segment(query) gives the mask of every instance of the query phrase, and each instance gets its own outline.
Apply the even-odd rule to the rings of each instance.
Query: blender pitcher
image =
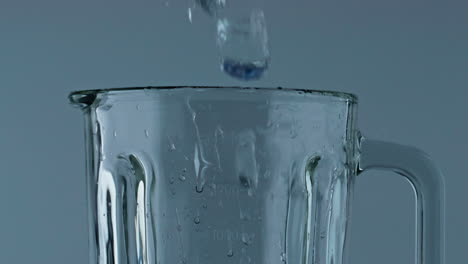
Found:
[[[417,199],[417,264],[442,264],[444,259],[443,180],[440,172],[426,154],[414,148],[362,138],[356,126],[357,98],[351,94],[336,92],[275,88],[196,87],[149,87],[82,91],[72,93],[69,99],[83,110],[85,118],[90,264],[217,264],[221,263],[260,264],[341,264],[345,261],[350,207],[354,181],[362,171],[374,168],[394,171],[409,180],[414,188]]]

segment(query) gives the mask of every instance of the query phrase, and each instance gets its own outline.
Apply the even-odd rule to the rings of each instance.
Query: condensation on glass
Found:
[[[443,264],[443,181],[438,170],[423,152],[408,147],[361,138],[356,127],[356,97],[350,94],[330,92],[288,89],[266,89],[221,87],[158,87],[153,88],[115,89],[75,92],[69,98],[84,111],[86,130],[87,180],[90,258],[91,264],[161,264],[218,263],[295,264],[342,264],[345,258],[353,183],[358,173],[365,169],[374,167],[393,170],[409,179],[415,188],[418,200],[417,264]]]

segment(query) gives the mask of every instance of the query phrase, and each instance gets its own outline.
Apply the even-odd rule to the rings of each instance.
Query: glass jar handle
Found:
[[[416,251],[416,264],[443,264],[445,259],[444,253],[445,249],[444,232],[444,200],[445,196],[444,191],[444,180],[441,172],[427,154],[416,148],[380,141],[361,138],[359,146],[360,150],[359,173],[372,169],[381,169],[393,171],[409,180],[413,187],[417,199],[416,230],[416,240],[417,246]]]

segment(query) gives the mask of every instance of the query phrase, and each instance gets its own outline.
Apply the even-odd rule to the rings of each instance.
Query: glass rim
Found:
[[[100,89],[80,90],[74,91],[69,94],[69,99],[72,104],[87,104],[95,99],[97,95],[107,93],[137,91],[160,90],[194,89],[215,89],[222,90],[220,89],[255,91],[268,91],[272,92],[276,91],[289,92],[297,92],[322,96],[329,96],[339,98],[352,103],[357,103],[358,99],[356,95],[351,93],[328,90],[305,89],[297,88],[275,87],[271,87],[227,86],[159,86],[133,87],[111,88]]]

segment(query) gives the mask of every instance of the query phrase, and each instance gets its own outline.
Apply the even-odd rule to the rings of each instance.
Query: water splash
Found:
[[[221,67],[223,71],[232,77],[243,80],[247,81],[260,79],[268,68],[268,60],[256,61],[242,61],[234,59],[228,58],[223,58],[222,60]]]
[[[226,0],[196,0],[196,2],[207,14],[211,16],[215,16],[224,8],[226,4]]]
[[[221,70],[231,77],[245,81],[257,80],[261,78],[269,67],[270,55],[268,34],[267,33],[267,24],[263,10],[255,7],[259,5],[259,1],[252,0],[248,1],[232,1],[227,4],[225,0],[196,0],[197,5],[201,7],[216,23],[216,40],[221,60]]]
[[[247,81],[260,79],[267,70],[269,65],[270,55],[267,30],[265,16],[262,10],[252,9],[247,14],[243,14],[238,17],[225,17],[217,19],[217,43],[221,58],[221,68],[225,73],[234,78]]]

